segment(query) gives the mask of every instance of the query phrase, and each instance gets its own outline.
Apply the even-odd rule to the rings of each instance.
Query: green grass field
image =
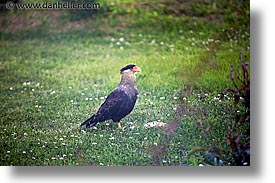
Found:
[[[234,97],[223,90],[228,87],[233,87],[230,77],[230,65],[238,66],[240,49],[250,59],[249,1],[201,1],[180,3],[180,1],[146,1],[142,3],[120,0],[113,3],[100,2],[101,8],[97,13],[73,20],[70,12],[63,10],[28,10],[6,11],[0,13],[0,84],[1,88],[0,99],[1,104],[0,133],[0,165],[101,165],[105,166],[132,165],[144,166],[157,165],[195,166],[200,165],[234,165],[232,151],[226,140],[229,135],[238,135],[243,142],[250,143],[249,122],[232,131],[238,113],[244,112],[243,107],[234,105]],[[129,63],[136,63],[143,71],[137,77],[137,86],[140,93],[135,107],[131,114],[122,120],[123,131],[109,120],[90,129],[80,128],[80,124],[94,113],[111,90],[116,87],[120,80],[119,69]],[[167,123],[166,127],[145,128],[144,124],[158,120]]]

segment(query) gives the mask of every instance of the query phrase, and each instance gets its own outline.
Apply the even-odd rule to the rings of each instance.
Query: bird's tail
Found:
[[[97,124],[97,121],[95,121],[94,116],[94,115],[88,119],[81,124],[81,128],[82,127],[84,126],[88,128],[93,126]]]

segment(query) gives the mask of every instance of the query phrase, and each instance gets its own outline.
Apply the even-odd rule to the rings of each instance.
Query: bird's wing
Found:
[[[110,93],[105,101],[100,107],[95,115],[95,121],[101,122],[109,119],[113,119],[114,115],[119,115],[118,118],[122,118],[130,112],[131,111],[128,112],[130,105],[129,101],[131,100],[130,98],[125,91],[119,88],[117,88]]]

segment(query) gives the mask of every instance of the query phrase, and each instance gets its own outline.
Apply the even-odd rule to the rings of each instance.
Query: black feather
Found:
[[[135,105],[137,99],[138,91],[134,92],[125,91],[120,87],[118,87],[110,93],[105,101],[100,107],[96,113],[92,117],[88,119],[80,125],[83,126],[90,127],[95,125],[99,122],[101,122],[112,119],[114,122],[118,122],[132,111]]]
[[[124,72],[122,71],[127,70],[132,68],[137,65],[133,64],[130,64],[120,69],[120,72]]]

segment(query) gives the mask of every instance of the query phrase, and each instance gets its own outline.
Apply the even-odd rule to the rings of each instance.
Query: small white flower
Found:
[[[160,100],[165,100],[165,97],[160,97]]]
[[[24,154],[26,154],[26,151],[21,152]]]
[[[7,151],[7,153],[10,153],[10,151]]]
[[[96,145],[97,145],[97,142],[94,142],[91,144]]]
[[[124,38],[122,37],[118,39],[120,40],[118,41],[123,42],[124,40]]]

